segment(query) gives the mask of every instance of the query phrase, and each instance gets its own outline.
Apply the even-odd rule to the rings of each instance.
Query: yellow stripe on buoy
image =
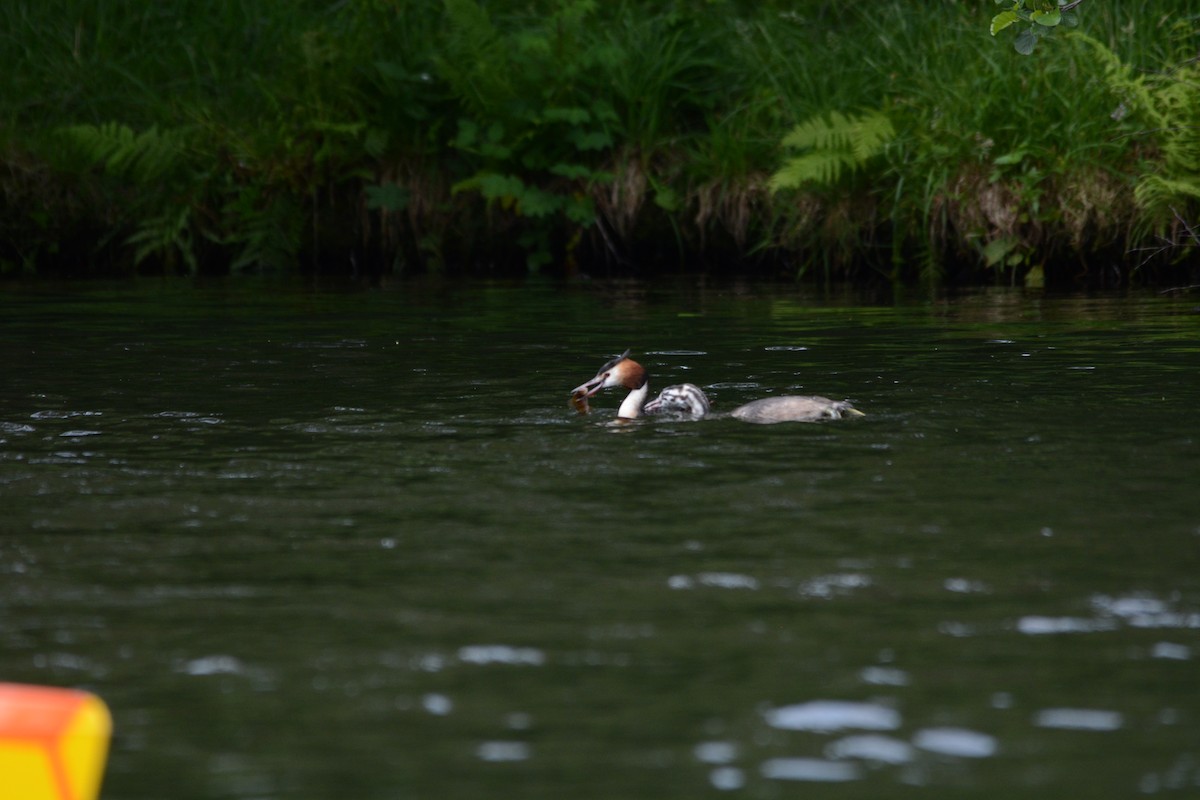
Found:
[[[25,800],[97,800],[105,766],[112,727],[111,716],[105,704],[96,696],[84,691],[27,685],[0,683],[0,768],[4,797]]]

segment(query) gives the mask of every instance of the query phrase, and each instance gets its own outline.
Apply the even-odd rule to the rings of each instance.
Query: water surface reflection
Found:
[[[9,377],[0,387],[0,659],[5,679],[91,687],[112,705],[117,725],[106,798],[680,797],[717,793],[774,798],[815,787],[863,798],[893,794],[1116,797],[1199,788],[1200,500],[1194,490],[1200,318],[1178,297],[1060,298],[1001,291],[887,306],[779,287],[483,285],[452,287],[411,283],[367,293],[132,285],[61,291],[6,289],[3,347]],[[632,345],[656,383],[694,381],[723,409],[780,390],[853,398],[869,415],[850,424],[755,426],[721,419],[612,426],[617,400],[595,403],[592,417],[575,417],[564,394],[597,362]]]

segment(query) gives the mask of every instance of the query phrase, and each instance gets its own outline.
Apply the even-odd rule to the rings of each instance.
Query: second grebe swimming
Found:
[[[735,408],[729,415],[743,421],[761,424],[770,424],[789,421],[815,421],[823,419],[840,419],[846,416],[866,416],[847,401],[836,401],[820,396],[780,396],[760,399]],[[656,399],[645,405],[644,410],[647,414],[664,413],[679,417],[701,418],[707,415],[710,407],[707,398],[699,388],[691,384],[665,387]]]
[[[643,366],[628,358],[629,350],[605,364],[591,380],[573,390],[572,401],[579,413],[588,413],[587,399],[605,388],[622,386],[631,390],[618,411],[619,418],[632,419],[639,417],[643,411],[647,414],[663,414],[679,417],[699,419],[709,415],[711,406],[706,395],[698,386],[688,383],[665,387],[654,401],[645,402],[649,392],[648,374]],[[735,408],[729,415],[743,421],[761,424],[770,424],[789,421],[814,421],[864,415],[847,401],[836,401],[820,396],[781,396],[760,399]]]

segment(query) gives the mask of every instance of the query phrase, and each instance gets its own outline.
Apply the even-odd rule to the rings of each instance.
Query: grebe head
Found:
[[[684,418],[702,418],[710,412],[710,405],[707,397],[701,389],[693,384],[687,383],[665,387],[660,393],[658,397],[646,404],[643,410],[648,414],[656,414]]]
[[[643,366],[628,357],[630,350],[626,350],[622,355],[604,364],[593,378],[572,390],[572,401],[581,412],[586,413],[586,399],[607,388],[623,387],[631,391],[622,403],[618,413],[620,417],[631,419],[637,418],[641,414],[642,406],[649,391],[648,374]]]

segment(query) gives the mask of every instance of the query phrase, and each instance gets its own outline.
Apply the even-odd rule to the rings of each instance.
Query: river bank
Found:
[[[274,4],[245,1],[148,8],[136,3],[48,2],[19,7],[0,43],[0,58],[15,66],[0,111],[0,273],[209,273],[274,270],[353,274],[436,272],[506,275],[535,271],[647,276],[685,271],[857,282],[1085,285],[1182,284],[1200,281],[1195,235],[1200,181],[1200,109],[1195,12],[1184,2],[1161,2],[1152,9],[1084,7],[1080,27],[1024,58],[986,31],[991,4],[934,3],[917,12],[899,1],[835,9],[824,3],[679,2],[654,11],[636,3],[388,2]]]

